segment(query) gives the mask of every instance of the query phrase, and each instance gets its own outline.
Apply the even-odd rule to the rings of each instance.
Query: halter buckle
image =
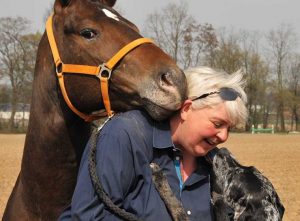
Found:
[[[63,62],[60,61],[56,63],[56,71],[57,75],[62,74],[63,66]]]
[[[100,79],[101,78],[107,78],[108,81],[110,79],[112,70],[111,69],[107,67],[105,63],[104,63],[100,65],[99,66],[100,69],[98,75],[97,73],[97,77]]]

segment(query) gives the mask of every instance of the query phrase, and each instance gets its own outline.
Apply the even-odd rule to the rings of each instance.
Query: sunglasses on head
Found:
[[[215,94],[219,94],[219,95],[223,100],[228,101],[233,101],[237,99],[237,97],[241,97],[241,95],[235,90],[231,88],[224,87],[222,88],[219,89],[221,90],[208,93],[203,94],[198,97],[197,97],[191,100],[194,101],[200,99],[202,99],[210,95]]]

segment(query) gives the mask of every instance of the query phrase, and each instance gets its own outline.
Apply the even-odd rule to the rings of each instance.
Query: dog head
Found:
[[[277,221],[282,220],[284,212],[284,208],[271,182],[254,167],[246,167],[241,165],[226,148],[221,148],[216,153],[213,159],[212,164],[213,169],[212,174],[212,188],[217,190],[222,196],[225,204],[234,211],[233,220],[240,221],[247,220],[252,221]]]

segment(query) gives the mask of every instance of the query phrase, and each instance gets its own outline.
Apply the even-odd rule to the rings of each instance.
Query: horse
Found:
[[[112,8],[117,0],[55,0],[54,5],[54,11],[46,30],[41,39],[38,49],[34,77],[32,99],[29,124],[26,136],[20,172],[5,209],[3,220],[31,220],[56,220],[65,208],[69,205],[75,185],[81,156],[90,135],[92,120],[100,116],[104,107],[107,113],[143,108],[157,121],[166,118],[179,108],[186,95],[186,80],[182,71],[176,64],[174,60],[149,40],[144,40],[135,25],[123,17]],[[114,54],[123,54],[116,59]]]

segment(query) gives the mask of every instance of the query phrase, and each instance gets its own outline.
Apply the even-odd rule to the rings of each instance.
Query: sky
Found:
[[[300,0],[186,0],[189,12],[199,23],[211,23],[215,28],[228,27],[238,29],[243,29],[251,31],[261,31],[266,32],[272,29],[278,28],[280,24],[291,24],[297,34],[300,35]],[[32,31],[43,31],[46,11],[52,8],[53,0],[0,0],[0,17],[12,16],[20,16],[28,18],[32,23]],[[159,10],[170,2],[179,3],[180,0],[120,0],[116,2],[116,7],[121,10],[124,17],[136,24],[142,31],[146,16],[155,10]]]

